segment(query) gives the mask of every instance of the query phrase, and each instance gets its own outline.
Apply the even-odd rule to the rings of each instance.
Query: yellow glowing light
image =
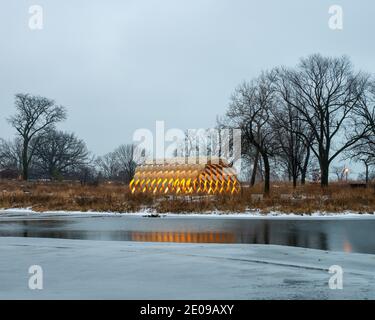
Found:
[[[137,167],[134,179],[130,182],[129,187],[132,193],[140,192],[144,192],[168,194],[192,194],[196,193],[215,194],[232,194],[240,192],[240,185],[234,171],[226,162],[221,159],[215,164],[209,162],[204,164],[185,162],[183,163],[173,162],[173,158],[170,162],[166,161],[161,165],[154,162]]]

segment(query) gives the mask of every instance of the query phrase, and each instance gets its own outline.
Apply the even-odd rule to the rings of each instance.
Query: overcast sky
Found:
[[[109,152],[120,144],[131,142],[133,132],[138,128],[154,129],[156,120],[165,120],[167,128],[190,128],[213,127],[217,115],[225,113],[231,92],[241,82],[258,75],[261,70],[280,65],[294,66],[300,57],[317,52],[328,55],[349,55],[357,68],[375,73],[374,51],[375,2],[371,0],[352,1],[304,0],[110,0],[103,1],[55,0],[2,0],[0,10],[0,137],[11,138],[14,132],[4,118],[13,113],[14,93],[23,92],[46,96],[67,107],[69,115],[68,120],[58,126],[62,129],[72,131],[85,140],[89,149],[97,154]],[[341,5],[344,11],[344,30],[334,31],[328,27],[329,7],[335,4]],[[30,30],[29,25],[29,7],[36,4],[43,6],[43,30]]]

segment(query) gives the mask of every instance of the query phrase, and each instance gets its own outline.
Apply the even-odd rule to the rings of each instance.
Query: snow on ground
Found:
[[[278,218],[306,219],[319,218],[375,218],[375,214],[367,213],[361,213],[350,211],[345,211],[340,213],[324,212],[317,212],[310,214],[303,214],[285,213],[274,211],[267,213],[262,213],[257,210],[253,210],[242,213],[213,212],[205,213],[182,213],[178,214],[174,213],[167,213],[159,214],[161,216],[177,217],[178,216],[191,217],[216,218],[214,217],[225,218],[271,218],[271,219]],[[89,216],[119,216],[123,215],[132,216],[145,216],[154,214],[158,214],[149,210],[145,210],[140,212],[129,213],[107,212],[100,212],[90,211],[86,212],[76,211],[54,211],[36,212],[29,208],[14,208],[10,209],[0,209],[0,217],[21,216],[23,217],[28,216],[33,217],[34,215],[54,216],[66,215],[78,217]]]
[[[291,247],[238,244],[190,244],[101,241],[0,237],[0,299],[97,299],[101,298],[126,299],[375,299],[375,255],[331,252]],[[28,270],[31,265],[41,265],[44,275],[44,290],[29,290],[28,285]],[[327,284],[332,275],[327,272],[330,265],[339,265],[344,269],[343,290],[331,290]]]

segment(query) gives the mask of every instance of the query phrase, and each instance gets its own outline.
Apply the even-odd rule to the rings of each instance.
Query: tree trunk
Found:
[[[301,182],[300,180],[301,184],[301,185],[305,185],[306,183],[306,171],[303,170],[301,173]]]
[[[24,141],[22,153],[22,179],[26,181],[27,180],[28,180],[29,163],[28,160],[28,142]]]
[[[321,173],[321,185],[323,188],[328,186],[329,178],[329,164],[324,162],[320,165]]]
[[[259,159],[259,152],[257,149],[256,153],[253,166],[252,174],[250,182],[250,186],[253,187],[255,184],[257,171]]]
[[[306,175],[309,162],[310,154],[310,148],[307,148],[303,166],[301,169],[301,185],[305,185],[306,181]]]
[[[263,154],[262,156],[264,164],[264,192],[266,196],[269,195],[270,189],[270,169],[269,160],[267,154]]]
[[[365,173],[366,177],[366,186],[368,184],[369,180],[369,168],[367,167],[369,167],[367,163],[365,163],[365,167],[366,171]]]
[[[297,186],[297,176],[295,175],[293,175],[293,188],[295,189]]]
[[[258,170],[260,178],[260,179],[263,183],[264,179],[264,172],[263,168],[264,166],[263,161],[261,156],[259,159]]]

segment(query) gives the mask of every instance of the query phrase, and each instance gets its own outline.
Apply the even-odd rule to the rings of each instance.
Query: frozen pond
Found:
[[[0,299],[189,299],[218,299],[222,300],[237,299],[375,299],[375,255],[337,252],[282,246],[246,244],[210,244],[115,241],[107,241],[9,237],[0,237]],[[43,268],[43,290],[30,290],[28,286],[29,278],[28,268],[36,263]],[[344,269],[343,290],[332,290],[329,286],[329,280],[332,275],[328,272],[331,265],[339,265]]]
[[[10,215],[0,216],[0,237],[23,237],[104,240],[154,242],[209,243],[238,243],[283,245],[335,251],[365,253],[375,254],[375,219],[370,217],[352,218],[313,218],[309,219],[293,218],[251,218],[172,216],[157,218],[121,215],[114,216],[72,215],[27,215],[14,213]]]

